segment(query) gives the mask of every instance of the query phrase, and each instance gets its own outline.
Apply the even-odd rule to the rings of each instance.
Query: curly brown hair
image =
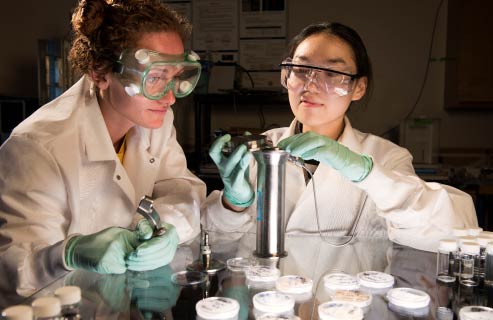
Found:
[[[74,34],[74,38],[69,56],[72,68],[83,74],[93,71],[100,76],[110,71],[114,63],[123,49],[135,47],[141,35],[148,32],[176,32],[184,42],[190,37],[192,25],[184,18],[158,0],[80,0],[72,16],[72,27]]]

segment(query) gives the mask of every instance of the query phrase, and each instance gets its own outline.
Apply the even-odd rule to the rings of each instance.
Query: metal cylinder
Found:
[[[253,253],[258,257],[263,258],[282,257],[287,255],[284,249],[284,220],[285,198],[285,169],[289,154],[283,150],[271,149],[263,149],[252,152],[257,162],[257,220],[256,251]]]

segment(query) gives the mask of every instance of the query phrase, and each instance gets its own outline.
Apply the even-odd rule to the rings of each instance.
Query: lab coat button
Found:
[[[152,158],[149,160],[151,164],[155,162],[155,158]]]
[[[117,180],[121,180],[121,176],[120,175],[116,175]]]

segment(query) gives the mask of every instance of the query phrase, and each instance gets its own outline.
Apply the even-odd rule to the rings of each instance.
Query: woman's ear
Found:
[[[367,77],[362,77],[356,80],[356,84],[352,94],[352,101],[356,101],[359,100],[365,95],[367,86],[367,81],[368,81]]]
[[[104,90],[108,88],[109,86],[109,79],[108,74],[100,74],[92,70],[90,71],[89,72],[89,76],[94,83],[100,90]]]

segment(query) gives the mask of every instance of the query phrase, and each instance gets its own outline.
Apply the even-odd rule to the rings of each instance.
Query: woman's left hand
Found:
[[[371,157],[353,152],[347,147],[328,137],[310,131],[303,133],[294,135],[284,139],[278,143],[278,147],[288,152],[293,156],[299,157],[305,160],[316,160],[330,166],[339,171],[343,175],[352,181],[359,182],[366,178],[373,166],[373,162]]]

